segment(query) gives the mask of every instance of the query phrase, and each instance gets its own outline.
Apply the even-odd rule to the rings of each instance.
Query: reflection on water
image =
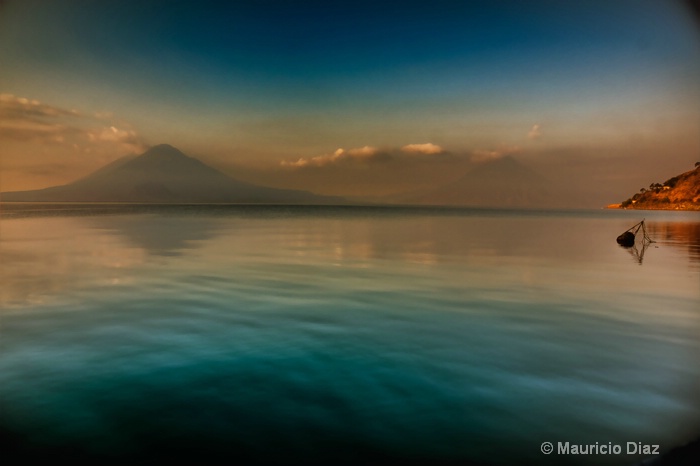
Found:
[[[176,256],[196,247],[196,242],[207,240],[217,235],[217,228],[221,227],[221,223],[206,217],[199,218],[170,216],[138,215],[134,216],[98,216],[85,219],[86,227],[101,230],[118,235],[124,239],[126,243],[149,254],[157,256]]]
[[[657,222],[650,225],[650,232],[661,241],[672,246],[687,250],[690,260],[696,264],[700,264],[700,221],[696,221],[692,222]]]
[[[641,266],[643,264],[644,256],[647,250],[653,243],[645,241],[638,245],[636,244],[628,247],[622,246]]]
[[[646,216],[650,234],[657,242],[647,250],[642,267],[614,242],[617,235],[638,220],[628,212],[538,213],[480,211],[285,207],[107,207],[97,215],[88,208],[55,208],[5,212],[0,227],[2,333],[0,359],[0,432],[4,444],[22,458],[69,456],[104,462],[186,460],[250,463],[415,463],[561,464],[563,458],[540,453],[542,441],[584,443],[652,442],[667,450],[700,434],[700,354],[699,217],[661,213]],[[631,464],[644,456],[566,457],[568,464]]]

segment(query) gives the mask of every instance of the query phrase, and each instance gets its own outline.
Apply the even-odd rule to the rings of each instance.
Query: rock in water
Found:
[[[617,243],[624,247],[631,247],[634,245],[635,241],[635,236],[632,232],[628,231],[627,231],[617,237]]]

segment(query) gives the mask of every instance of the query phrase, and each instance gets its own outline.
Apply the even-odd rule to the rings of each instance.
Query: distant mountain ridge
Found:
[[[2,193],[2,201],[29,202],[105,202],[150,203],[233,203],[322,204],[345,203],[341,198],[316,195],[305,191],[270,188],[243,182],[236,180],[167,144],[161,144],[150,148],[141,155],[121,158],[74,182],[65,185],[36,190]]]
[[[693,170],[688,171],[669,179],[663,183],[652,183],[648,189],[643,188],[637,193],[620,204],[611,204],[607,208],[614,208],[648,210],[700,210],[700,161]]]
[[[425,205],[439,205],[470,206],[496,208],[505,207],[509,208],[544,207],[564,207],[568,200],[561,195],[562,190],[549,180],[521,163],[511,156],[505,156],[500,158],[482,163],[455,181],[422,194],[415,196],[408,202]]]

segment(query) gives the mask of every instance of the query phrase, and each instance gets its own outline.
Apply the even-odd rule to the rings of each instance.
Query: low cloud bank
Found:
[[[108,146],[123,153],[140,153],[149,147],[143,139],[129,123],[122,121],[115,121],[110,113],[89,114],[73,109],[67,109],[43,103],[37,100],[8,94],[0,94],[0,136],[6,140],[32,142],[55,145],[68,145],[88,153],[98,149],[97,145]]]

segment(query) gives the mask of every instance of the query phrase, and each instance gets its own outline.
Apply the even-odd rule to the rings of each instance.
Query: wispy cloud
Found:
[[[471,152],[471,161],[477,163],[482,163],[501,158],[505,156],[515,154],[521,152],[521,148],[518,146],[501,144],[497,149],[476,149]]]
[[[33,140],[40,140],[46,142],[63,142],[68,134],[73,134],[78,131],[68,122],[79,117],[78,112],[64,109],[44,104],[38,101],[6,94],[0,94],[0,137],[22,141]]]
[[[0,136],[9,140],[22,141],[31,141],[46,144],[70,144],[76,147],[81,147],[89,152],[95,144],[110,145],[123,152],[139,152],[147,147],[142,138],[127,122],[112,122],[113,117],[110,113],[86,114],[74,109],[67,109],[50,105],[36,100],[5,93],[0,95]]]
[[[436,154],[443,153],[444,149],[440,146],[432,143],[421,143],[419,144],[408,144],[402,147],[402,151],[411,153],[432,154]]]
[[[371,157],[379,153],[379,149],[371,146],[366,146],[359,148],[351,149],[347,151],[347,154],[352,157],[360,157],[358,158],[367,157]]]
[[[96,141],[112,143],[116,143],[124,147],[131,149],[132,152],[138,152],[145,149],[143,142],[137,133],[132,129],[121,129],[114,126],[110,126],[94,131],[89,132],[87,133],[89,141]]]
[[[414,159],[413,161],[429,157],[432,158],[436,155],[447,155],[448,153],[441,146],[430,143],[425,143],[421,144],[409,144],[401,147],[387,148],[379,148],[371,146],[365,146],[346,150],[341,147],[332,153],[309,157],[302,157],[294,161],[283,161],[279,164],[286,167],[321,167],[333,165],[366,165],[381,162],[383,163],[405,159]]]
[[[4,93],[0,95],[0,114],[1,118],[23,117],[27,118],[36,117],[81,116],[77,110],[68,110],[42,103],[37,100],[14,96],[13,94]]]
[[[7,139],[12,139],[21,141],[38,140],[45,142],[63,142],[67,133],[71,132],[71,128],[59,124],[37,121],[27,120],[14,120],[4,121],[0,118],[0,136]]]
[[[281,166],[300,167],[313,166],[320,167],[331,164],[347,161],[368,160],[373,158],[381,153],[377,148],[369,146],[365,146],[360,148],[355,148],[347,150],[339,148],[331,154],[326,154],[318,156],[306,158],[300,158],[295,161],[282,161]]]
[[[530,130],[527,135],[528,139],[534,140],[540,138],[541,134],[541,125],[539,124],[534,124]]]

